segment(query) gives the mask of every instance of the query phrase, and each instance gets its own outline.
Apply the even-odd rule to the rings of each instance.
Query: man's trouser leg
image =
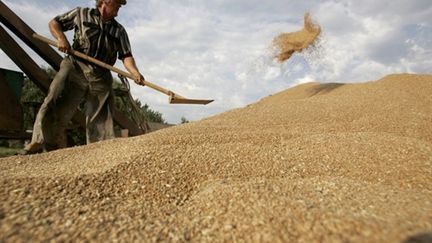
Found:
[[[80,77],[74,73],[69,76],[71,80],[67,85],[65,90],[67,90],[58,101],[54,110],[53,121],[53,126],[55,126],[55,129],[49,129],[50,133],[49,136],[46,136],[46,146],[47,150],[52,150],[66,147],[67,145],[66,129],[67,129],[70,122],[81,102],[83,101],[87,91],[78,85],[74,80],[81,81],[85,77]]]
[[[50,129],[54,127],[50,124],[53,120],[53,109],[57,100],[62,93],[69,74],[72,68],[68,60],[64,59],[61,63],[60,69],[54,78],[49,88],[48,93],[36,116],[35,121],[33,128],[32,137],[30,144],[26,146],[25,150],[32,152],[36,152],[37,150],[41,150],[46,139],[45,136],[45,132],[49,133]]]
[[[111,107],[114,103],[113,100],[111,88],[112,84],[112,77],[110,73],[108,73],[95,81],[89,81],[89,90],[87,98],[86,107],[86,132],[87,144],[98,141],[114,138],[113,118],[112,117]]]

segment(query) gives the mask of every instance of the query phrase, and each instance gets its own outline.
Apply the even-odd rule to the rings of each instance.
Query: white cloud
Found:
[[[420,31],[416,30],[417,26],[429,26],[427,33],[431,33],[431,27],[432,6],[429,1],[369,1],[365,2],[351,1],[328,1],[318,6],[316,17],[323,28],[323,35],[321,43],[321,59],[311,61],[319,74],[317,76],[329,80],[349,82],[354,82],[379,78],[379,76],[395,72],[425,72],[424,66],[414,53],[414,46],[426,47],[424,40],[429,38],[420,37]],[[421,59],[425,61],[429,60],[424,54]],[[413,40],[410,35],[417,36]]]

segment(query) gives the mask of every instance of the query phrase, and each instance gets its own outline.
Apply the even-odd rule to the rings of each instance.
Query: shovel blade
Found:
[[[175,97],[170,97],[169,102],[171,104],[198,104],[205,105],[210,103],[214,101],[214,100],[195,99],[180,98],[176,97]]]

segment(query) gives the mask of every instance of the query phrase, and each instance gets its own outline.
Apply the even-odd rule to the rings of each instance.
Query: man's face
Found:
[[[116,17],[120,8],[122,5],[117,2],[118,1],[112,0],[107,0],[103,2],[106,4],[106,18],[109,19]]]

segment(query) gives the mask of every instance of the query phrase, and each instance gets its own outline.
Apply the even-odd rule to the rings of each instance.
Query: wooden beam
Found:
[[[44,92],[47,93],[51,81],[46,72],[39,67],[31,58],[16,42],[4,29],[1,25],[0,28],[0,47],[28,77],[32,81]],[[73,122],[80,125],[81,127],[85,128],[85,119],[83,114],[77,112],[73,118]]]
[[[27,45],[32,49],[50,65],[56,70],[59,70],[62,57],[52,48],[47,44],[43,43],[39,41],[34,41],[32,36],[35,31],[31,29],[28,25],[11,10],[0,0],[0,22],[2,23],[24,42]]]
[[[47,75],[31,58],[16,42],[6,31],[0,24],[0,47],[5,53],[27,76],[31,80],[44,92],[46,93],[50,85],[51,81]]]

